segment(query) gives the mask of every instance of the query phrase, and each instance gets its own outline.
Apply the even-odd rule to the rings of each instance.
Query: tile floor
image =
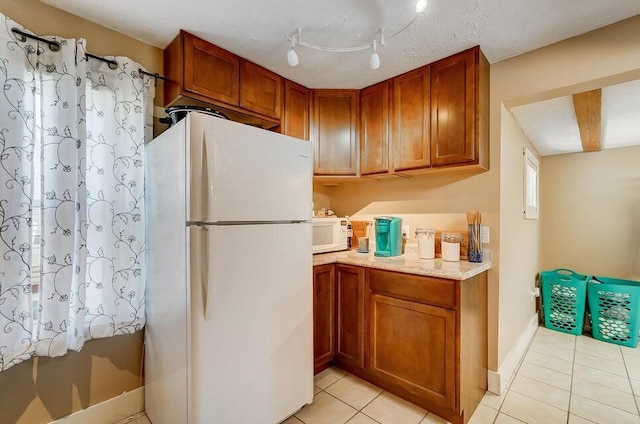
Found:
[[[487,393],[468,424],[499,424],[538,423],[547,424],[564,423],[575,424],[594,423],[609,424],[640,423],[640,349],[632,349],[598,341],[585,336],[573,336],[540,327],[505,392],[500,396]],[[335,368],[330,368],[315,376],[315,395],[313,403],[304,407],[282,424],[445,424],[444,420],[377,387]],[[133,417],[118,424],[150,424],[144,415]]]

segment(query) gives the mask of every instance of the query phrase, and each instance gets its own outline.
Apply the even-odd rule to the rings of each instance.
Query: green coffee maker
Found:
[[[383,257],[398,256],[402,254],[402,221],[399,217],[382,216],[378,217],[375,217],[376,245],[376,249],[373,255]]]

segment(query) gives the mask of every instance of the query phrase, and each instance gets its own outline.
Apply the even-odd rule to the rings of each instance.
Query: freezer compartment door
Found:
[[[229,424],[276,424],[313,400],[312,271],[311,228],[309,223],[283,224],[209,226],[207,232],[208,284],[204,287],[200,278],[191,282],[192,345],[191,392],[193,419],[190,424],[224,423]]]
[[[312,147],[310,142],[206,115],[191,113],[189,130],[190,168],[190,197],[189,220],[193,222],[250,222],[273,221],[306,221],[311,219],[312,199]]]

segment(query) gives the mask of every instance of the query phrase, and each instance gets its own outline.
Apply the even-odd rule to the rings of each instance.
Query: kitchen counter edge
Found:
[[[373,252],[363,253],[352,250],[313,255],[313,266],[329,264],[342,264],[359,266],[418,275],[457,280],[466,280],[491,268],[491,262],[473,263],[467,261],[451,262],[444,261],[439,258],[433,259],[420,259],[414,254],[405,254],[394,257],[375,257]]]

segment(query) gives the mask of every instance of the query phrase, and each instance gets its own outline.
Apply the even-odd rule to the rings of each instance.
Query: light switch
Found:
[[[482,243],[484,244],[488,244],[490,241],[490,234],[489,227],[487,226],[481,226],[481,233]]]
[[[409,237],[410,229],[410,225],[406,224],[405,224],[403,225],[402,226],[402,238],[404,239],[408,239]]]

